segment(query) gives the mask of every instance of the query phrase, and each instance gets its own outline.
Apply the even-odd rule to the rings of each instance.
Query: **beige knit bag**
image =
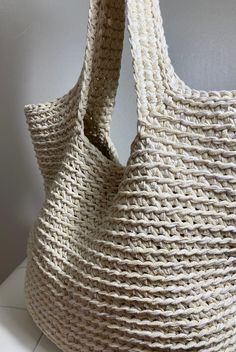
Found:
[[[236,114],[236,91],[207,92],[190,89],[175,73],[168,56],[158,0],[126,0],[137,95],[138,128],[127,165],[123,166],[118,162],[114,148],[109,138],[109,127],[119,75],[125,19],[125,0],[91,0],[85,61],[79,82],[67,95],[50,103],[26,106],[25,110],[37,158],[45,183],[46,199],[31,232],[28,247],[28,265],[25,289],[28,309],[39,328],[65,352],[162,352],[175,351],[236,352]]]

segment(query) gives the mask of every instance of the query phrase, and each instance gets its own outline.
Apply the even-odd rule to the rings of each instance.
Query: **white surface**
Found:
[[[29,229],[37,214],[42,202],[42,180],[39,174],[23,111],[24,104],[46,101],[63,94],[75,83],[81,69],[85,46],[88,6],[89,0],[0,0],[0,158],[1,162],[0,187],[0,283],[24,257]],[[160,0],[166,34],[171,58],[178,74],[191,86],[198,89],[236,89],[236,39],[236,0]],[[129,153],[129,148],[136,131],[136,111],[129,43],[126,33],[120,85],[112,125],[112,137],[120,155],[120,159],[125,162]]]
[[[24,281],[26,261],[19,265],[16,269],[3,283],[0,287],[0,351],[7,352],[61,352],[58,348],[46,338],[36,326],[32,320],[26,309],[24,299]]]

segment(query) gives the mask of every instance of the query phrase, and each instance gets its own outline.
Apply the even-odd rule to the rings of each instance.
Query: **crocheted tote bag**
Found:
[[[79,81],[68,94],[50,103],[26,106],[25,110],[38,162],[44,179],[46,194],[45,201],[30,234],[28,249],[28,263],[25,289],[28,309],[39,328],[64,352],[158,352],[177,351],[232,352],[236,351],[236,112],[236,91],[200,91],[189,88],[175,73],[168,56],[158,0],[126,0],[136,88],[138,120],[137,135],[132,144],[130,156],[126,166],[121,165],[109,137],[109,128],[119,75],[125,20],[125,0],[91,0],[85,61]]]

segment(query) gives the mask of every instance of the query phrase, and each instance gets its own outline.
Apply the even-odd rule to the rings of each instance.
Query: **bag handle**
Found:
[[[182,82],[175,73],[168,54],[168,49],[165,38],[159,2],[159,0],[127,0],[128,23],[133,61],[135,84],[136,82],[137,102],[138,120],[142,122],[152,115],[163,114],[165,110],[165,91],[173,91],[177,91],[182,84]]]
[[[176,82],[176,76],[169,57],[162,22],[159,0],[90,0],[87,42],[83,74],[82,90],[79,111],[79,120],[83,123],[86,134],[90,136],[94,143],[97,144],[97,135],[104,133],[104,136],[109,137],[110,123],[118,84],[121,60],[125,22],[125,4],[127,3],[128,26],[130,38],[137,98],[138,121],[144,120],[153,113],[163,113],[165,108],[164,99],[164,91],[172,86],[172,82]]]
[[[81,73],[82,78],[80,92],[80,100],[78,110],[78,121],[81,129],[81,124],[86,134],[94,144],[97,144],[99,137],[105,140],[109,134],[111,118],[118,84],[120,70],[125,24],[125,0],[90,0],[90,4],[87,35],[87,41],[83,68]]]
[[[171,63],[165,38],[160,9],[159,0],[90,0],[90,6],[88,28],[87,45],[84,64],[82,90],[79,111],[79,119],[82,123],[85,132],[92,142],[102,150],[104,141],[109,140],[110,125],[119,78],[125,23],[125,6],[127,2],[127,13],[135,82],[137,98],[138,128],[143,125],[139,123],[152,115],[163,114],[165,110],[165,90],[171,91],[172,85],[180,85],[182,81],[178,80]]]

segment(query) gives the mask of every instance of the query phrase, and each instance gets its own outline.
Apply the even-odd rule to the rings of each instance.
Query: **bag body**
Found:
[[[138,124],[136,137],[132,144],[130,156],[126,166],[121,165],[109,137],[109,127],[118,82],[125,22],[125,0],[92,0],[90,6],[87,45],[84,64],[79,81],[67,95],[51,103],[26,107],[26,114],[37,158],[45,183],[46,196],[43,206],[30,234],[25,290],[27,307],[37,325],[63,352],[160,352],[177,351],[232,352],[236,351],[236,169],[236,91],[205,92],[189,88],[175,73],[168,56],[158,0],[127,0],[127,12],[137,97]]]

